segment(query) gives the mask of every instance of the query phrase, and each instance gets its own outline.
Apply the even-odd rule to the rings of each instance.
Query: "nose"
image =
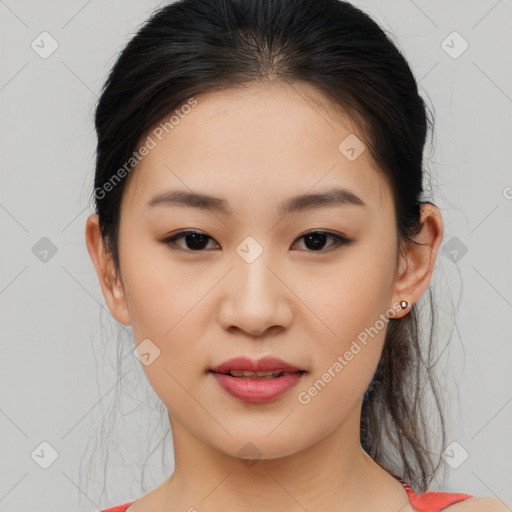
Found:
[[[293,309],[292,304],[293,294],[287,286],[286,277],[275,268],[270,267],[265,252],[250,264],[241,258],[235,260],[234,267],[225,280],[222,304],[219,311],[219,321],[225,330],[238,330],[255,337],[260,337],[270,332],[288,328],[292,320]]]

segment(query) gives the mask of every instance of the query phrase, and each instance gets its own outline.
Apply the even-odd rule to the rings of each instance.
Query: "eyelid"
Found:
[[[166,245],[173,246],[172,249],[180,250],[184,252],[195,253],[208,252],[204,249],[200,250],[196,250],[184,249],[178,246],[174,243],[176,240],[184,238],[188,235],[193,234],[203,235],[210,240],[214,240],[212,237],[203,232],[198,230],[187,229],[185,230],[179,231],[176,233],[163,239],[162,242]]]
[[[321,254],[325,254],[344,246],[349,245],[356,240],[352,239],[344,235],[327,230],[317,229],[310,229],[297,237],[293,243],[310,234],[323,234],[334,239],[335,243],[329,248],[316,251],[312,250],[307,250],[303,252],[314,254],[316,253]],[[184,238],[190,234],[195,234],[204,235],[207,239],[216,241],[212,237],[202,231],[189,229],[187,230],[183,230],[176,233],[163,239],[161,242],[169,246],[175,246],[171,249],[180,250],[189,253],[196,253],[209,252],[205,249],[195,250],[181,248],[174,243],[176,240]]]
[[[329,248],[317,251],[309,250],[303,251],[312,254],[326,254],[348,245],[355,241],[355,239],[352,239],[342,234],[329,231],[330,230],[316,229],[312,229],[303,233],[296,238],[294,242],[303,238],[309,234],[323,234],[331,238],[335,241]]]

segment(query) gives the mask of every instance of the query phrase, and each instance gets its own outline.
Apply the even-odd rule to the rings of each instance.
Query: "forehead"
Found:
[[[315,88],[306,83],[280,84],[257,84],[195,96],[196,106],[176,113],[173,125],[165,124],[170,116],[166,117],[141,138],[141,145],[151,139],[152,147],[133,170],[123,198],[124,207],[141,208],[158,192],[169,188],[204,193],[227,198],[230,202],[253,206],[290,196],[340,186],[353,191],[369,205],[382,210],[390,200],[390,192],[386,182],[363,142],[364,137],[340,107],[332,104]]]

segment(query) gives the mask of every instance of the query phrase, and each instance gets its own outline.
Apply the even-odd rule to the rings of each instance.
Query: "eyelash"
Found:
[[[313,230],[305,233],[295,240],[299,240],[311,234],[322,234],[333,239],[335,242],[329,249],[313,250],[308,250],[305,252],[318,253],[326,253],[342,246],[348,245],[354,241],[354,240],[330,232],[317,230],[318,231]],[[181,248],[175,242],[179,239],[184,238],[188,235],[193,234],[203,235],[208,239],[213,240],[214,239],[199,231],[183,231],[161,241],[168,246],[175,246],[169,248],[179,250],[187,252],[196,253],[205,252],[205,249],[194,250]]]

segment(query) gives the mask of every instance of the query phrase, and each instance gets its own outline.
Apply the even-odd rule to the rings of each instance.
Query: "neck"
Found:
[[[409,502],[402,485],[370,458],[362,449],[360,443],[360,416],[357,412],[350,416],[331,434],[314,444],[285,457],[244,461],[223,452],[197,438],[178,421],[171,417],[176,469],[170,479],[160,486],[159,510],[200,510],[206,512],[222,510],[228,512],[244,510],[274,512],[285,510],[292,512],[303,512],[307,510],[352,511],[384,510],[383,503],[389,504],[389,510],[397,510]]]

